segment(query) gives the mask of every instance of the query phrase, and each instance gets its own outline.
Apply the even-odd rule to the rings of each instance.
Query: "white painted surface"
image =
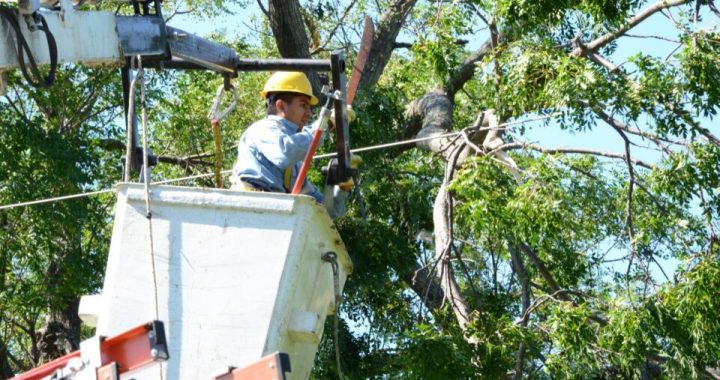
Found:
[[[304,310],[295,309],[291,314],[288,326],[288,331],[291,341],[305,343],[319,343],[322,332],[322,325],[321,318],[317,313]]]
[[[81,297],[78,309],[78,314],[84,325],[91,327],[95,327],[97,324],[97,317],[102,309],[102,302],[103,298],[99,295],[88,295]]]
[[[288,352],[292,368],[289,379],[307,379],[318,347],[311,334],[321,335],[326,313],[334,308],[334,291],[331,265],[321,260],[322,253],[333,251],[338,254],[342,285],[352,266],[343,244],[324,208],[307,196],[161,186],[153,186],[151,198],[153,237],[159,306],[159,317],[165,324],[170,350],[170,361],[163,366],[166,379],[209,379],[210,375],[229,365],[241,367],[275,351]],[[114,226],[97,326],[97,334],[111,336],[155,318],[154,291],[143,186],[138,184],[120,184]],[[155,379],[159,376],[157,367],[132,375],[136,379]],[[296,329],[295,340],[288,331],[294,312]],[[317,315],[317,321],[312,321],[311,315]]]
[[[59,62],[72,63],[80,63],[93,66],[103,65],[120,66],[124,63],[120,41],[116,28],[115,16],[112,12],[90,11],[86,12],[68,12],[62,16],[60,12],[41,12],[48,24],[48,28],[52,33],[56,41]],[[18,68],[17,51],[17,45],[15,33],[4,19],[0,19],[0,71]],[[27,28],[27,23],[23,20],[19,20],[20,27],[33,53],[35,60],[38,64],[50,64],[49,52],[45,34],[41,31],[30,32]]]

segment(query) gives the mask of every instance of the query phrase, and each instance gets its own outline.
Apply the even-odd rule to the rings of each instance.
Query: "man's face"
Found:
[[[310,97],[303,95],[294,96],[290,102],[283,102],[282,110],[284,113],[283,117],[301,127],[305,125],[310,119],[312,115],[310,101]]]

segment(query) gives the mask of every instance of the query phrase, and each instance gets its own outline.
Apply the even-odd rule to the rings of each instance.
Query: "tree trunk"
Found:
[[[289,58],[310,58],[309,49],[309,43],[305,28],[303,23],[300,9],[300,5],[298,1],[277,0],[269,0],[269,17],[270,25],[274,35],[278,49],[282,57]]]
[[[13,376],[14,374],[9,361],[9,353],[6,346],[4,341],[0,340],[0,378],[7,379]]]
[[[57,358],[73,351],[79,349],[81,325],[81,321],[78,314],[79,297],[68,295],[63,295],[58,299],[53,294],[62,294],[56,289],[61,286],[67,274],[64,268],[66,264],[65,259],[70,255],[78,255],[80,247],[68,248],[68,252],[50,263],[47,270],[48,286],[51,295],[49,301],[49,310],[45,325],[38,332],[38,348],[40,352],[40,360],[44,362]]]
[[[286,0],[269,0],[268,16],[272,31],[281,56],[284,58],[293,58],[310,59],[309,40],[302,18],[299,1],[295,0],[290,1]],[[314,72],[306,72],[310,80],[314,93],[319,95],[321,87],[319,76]]]

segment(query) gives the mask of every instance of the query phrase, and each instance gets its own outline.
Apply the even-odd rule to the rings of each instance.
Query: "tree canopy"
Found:
[[[335,222],[355,264],[341,305],[339,343],[342,373],[351,379],[600,378],[720,378],[720,301],[716,295],[720,286],[720,141],[715,117],[720,105],[720,37],[716,29],[719,12],[712,1],[501,0],[493,1],[342,0],[196,1],[165,1],[166,18],[189,17],[198,23],[221,19],[243,24],[240,35],[219,31],[209,36],[247,58],[327,58],[332,50],[342,49],[351,63],[356,58],[364,15],[372,16],[377,30],[353,108],[359,117],[351,125],[351,147],[372,147],[391,142],[411,142],[363,152],[360,198],[349,205],[350,213]],[[109,241],[114,197],[103,194],[62,202],[0,210],[0,377],[5,378],[75,348],[85,334],[76,315],[79,296],[100,290]],[[30,89],[17,74],[9,73],[9,92],[0,101],[0,205],[109,188],[121,179],[125,137],[119,72],[64,65],[54,88]],[[206,114],[222,78],[210,72],[147,71],[150,144],[159,161],[153,176],[168,179],[213,172],[214,144]],[[238,136],[265,111],[258,95],[268,73],[242,73],[232,82],[238,89],[239,108],[222,123],[226,170],[232,166]],[[333,335],[325,333],[311,378],[337,378]],[[191,186],[214,186],[212,176],[183,181]],[[315,169],[310,176],[318,184],[322,175]]]

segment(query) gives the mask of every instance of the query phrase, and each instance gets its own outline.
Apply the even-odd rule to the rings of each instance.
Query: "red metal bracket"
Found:
[[[100,346],[101,363],[82,363],[92,365],[97,368],[96,373],[98,379],[105,379],[107,374],[113,374],[117,375],[137,369],[155,362],[164,361],[169,358],[163,324],[160,320],[141,325],[111,338],[101,339]],[[72,359],[82,359],[82,352],[78,350],[44,365],[12,378],[11,380],[40,380],[66,368]]]
[[[233,369],[227,373],[216,377],[214,380],[282,380],[286,379],[285,372],[291,372],[289,354],[276,352],[267,356],[252,364],[243,368]]]

